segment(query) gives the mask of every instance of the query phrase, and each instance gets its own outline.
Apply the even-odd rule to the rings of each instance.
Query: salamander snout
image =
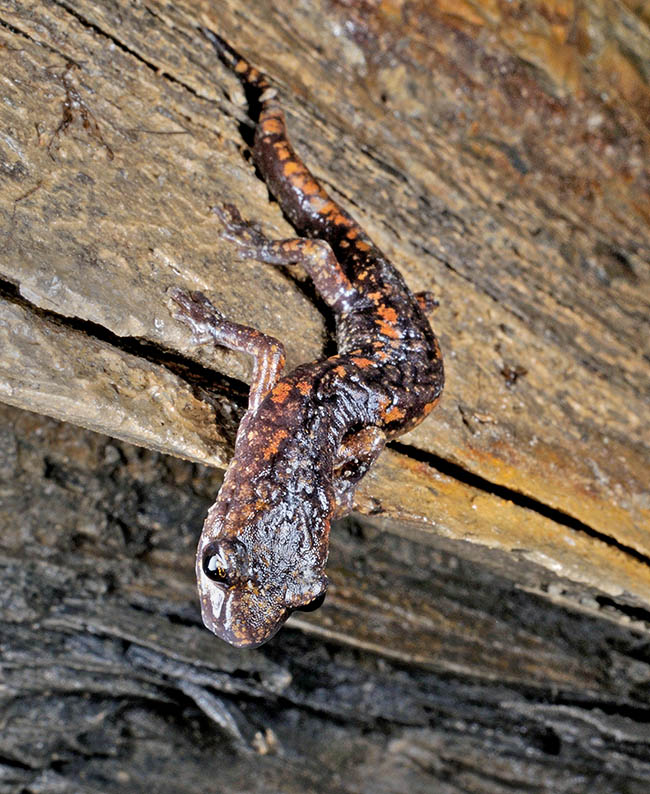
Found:
[[[244,544],[235,537],[222,537],[200,544],[197,556],[197,574],[203,621],[212,632],[235,647],[254,648],[271,638],[295,609],[310,611],[319,607],[323,602],[328,581],[324,575],[317,576],[310,588],[301,577],[290,576],[289,581],[271,572],[267,566],[256,566]]]
[[[231,645],[242,648],[255,648],[272,637],[289,615],[290,611],[278,593],[260,581],[261,571],[254,571],[247,548],[237,538],[223,537],[200,544],[197,556],[197,574],[202,615],[206,627]]]

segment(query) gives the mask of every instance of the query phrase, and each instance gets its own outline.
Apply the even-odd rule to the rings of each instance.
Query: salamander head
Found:
[[[233,646],[244,648],[256,648],[271,638],[295,609],[310,610],[319,607],[323,602],[327,587],[327,579],[323,571],[327,555],[327,544],[323,551],[310,545],[308,549],[300,549],[295,537],[302,537],[304,533],[287,533],[288,537],[276,528],[275,535],[268,544],[263,541],[265,533],[257,526],[251,529],[238,532],[236,536],[222,534],[215,539],[213,534],[204,534],[198,548],[196,568],[203,621],[210,630]]]

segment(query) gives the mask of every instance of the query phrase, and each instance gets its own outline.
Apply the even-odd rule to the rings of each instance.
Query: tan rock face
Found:
[[[130,354],[91,335],[70,328],[19,303],[0,299],[0,345],[2,352],[0,363],[0,398],[9,404],[24,406],[67,421],[72,415],[77,424],[155,449],[168,451],[183,457],[220,466],[227,465],[226,451],[230,440],[216,421],[230,405],[211,406],[208,401],[199,399],[189,384],[164,366],[151,363],[141,356]]]

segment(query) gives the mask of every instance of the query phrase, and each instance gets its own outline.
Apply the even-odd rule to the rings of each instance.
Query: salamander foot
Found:
[[[216,340],[220,335],[220,330],[226,320],[221,313],[201,291],[189,291],[174,287],[169,291],[170,296],[179,308],[173,315],[174,319],[179,320],[189,327],[192,333],[192,342],[197,345]]]
[[[224,225],[223,238],[238,244],[240,256],[246,259],[260,259],[263,252],[270,242],[268,238],[263,234],[258,224],[244,220],[239,211],[233,204],[225,203],[226,204],[213,206],[213,211],[220,219]]]

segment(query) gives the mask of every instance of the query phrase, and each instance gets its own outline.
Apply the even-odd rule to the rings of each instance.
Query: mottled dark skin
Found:
[[[423,310],[429,305],[428,296],[413,296],[399,273],[353,219],[325,193],[294,152],[287,138],[284,116],[267,79],[213,33],[204,30],[223,62],[236,72],[251,95],[257,96],[260,108],[253,152],[256,164],[283,211],[302,238],[272,242],[229,205],[218,210],[225,227],[225,236],[238,245],[240,256],[278,265],[302,264],[335,316],[338,355],[301,366],[281,378],[285,354],[281,343],[253,329],[227,321],[202,294],[173,290],[173,298],[180,308],[176,316],[190,326],[197,343],[211,342],[252,354],[255,364],[248,409],[237,434],[235,452],[220,492],[205,521],[197,556],[197,574],[204,624],[219,636],[237,647],[256,647],[271,638],[293,610],[316,608],[325,596],[330,521],[352,510],[355,487],[388,441],[420,423],[440,399],[444,378],[440,349]]]

